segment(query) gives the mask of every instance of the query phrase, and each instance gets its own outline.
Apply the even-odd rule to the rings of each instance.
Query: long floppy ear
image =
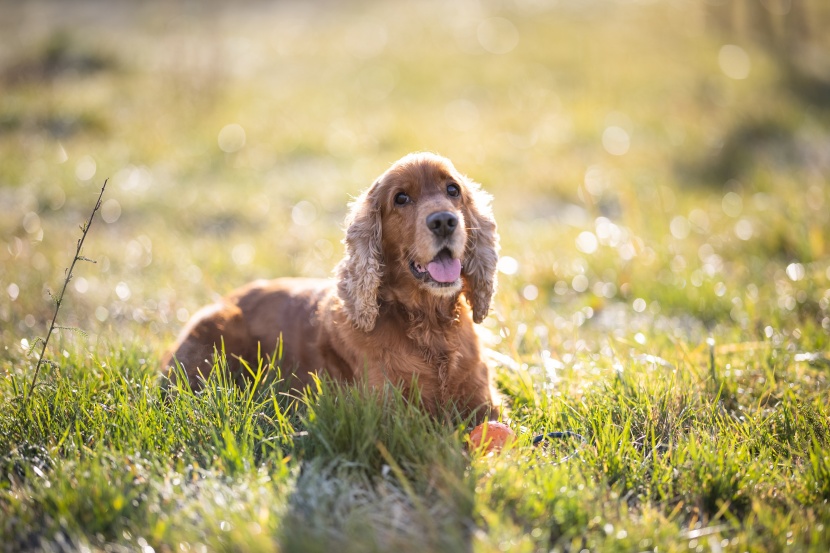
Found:
[[[383,265],[381,244],[382,232],[381,218],[379,206],[371,191],[377,187],[373,186],[362,194],[351,204],[349,213],[346,219],[347,228],[344,240],[345,248],[345,255],[336,268],[338,283],[338,295],[342,301],[347,315],[353,324],[362,331],[369,332],[374,328],[378,312],[378,304],[377,295],[382,276]]]
[[[499,239],[491,206],[491,196],[482,190],[479,184],[467,179],[468,198],[466,214],[466,221],[468,236],[465,250],[464,275],[464,294],[472,308],[474,321],[479,324],[486,318],[496,285],[496,268],[498,260]]]

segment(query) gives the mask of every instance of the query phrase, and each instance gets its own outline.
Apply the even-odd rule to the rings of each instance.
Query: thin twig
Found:
[[[54,314],[45,338],[42,342],[42,348],[34,373],[28,393],[23,397],[22,408],[27,405],[27,401],[31,396],[35,387],[40,369],[44,361],[45,352],[47,348],[49,340],[53,332],[57,328],[56,321],[59,310],[61,306],[66,289],[71,279],[76,262],[80,260],[94,262],[94,261],[83,256],[80,253],[85,239],[88,233],[96,213],[100,209],[102,198],[108,182],[108,178],[104,182],[95,205],[86,224],[81,227],[82,235],[77,244],[77,248],[71,264],[67,271],[62,290],[55,301],[56,305]]]

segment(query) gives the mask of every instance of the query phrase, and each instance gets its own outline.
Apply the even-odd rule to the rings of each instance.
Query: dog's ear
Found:
[[[466,179],[467,199],[465,216],[468,235],[465,251],[464,274],[464,294],[473,311],[473,320],[477,323],[481,323],[487,315],[496,284],[496,270],[498,259],[498,236],[491,206],[492,197],[481,189],[479,184]]]
[[[338,295],[342,301],[347,315],[353,324],[362,331],[369,332],[374,328],[378,312],[378,302],[377,295],[381,280],[383,267],[382,252],[382,230],[380,208],[376,196],[373,192],[377,189],[377,184],[361,194],[350,206],[350,210],[346,219],[345,254],[336,269],[338,284]]]

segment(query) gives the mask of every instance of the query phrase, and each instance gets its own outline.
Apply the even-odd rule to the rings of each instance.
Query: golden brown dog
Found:
[[[295,378],[298,385],[309,383],[314,372],[347,382],[365,378],[371,386],[382,386],[387,380],[406,389],[416,381],[425,408],[434,414],[452,403],[464,414],[475,414],[477,419],[497,416],[496,396],[491,389],[489,375],[473,325],[485,319],[494,290],[498,241],[489,196],[475,183],[459,173],[447,159],[428,153],[417,153],[401,158],[353,203],[346,222],[345,255],[337,267],[335,280],[288,278],[253,282],[193,315],[163,363],[169,373],[176,360],[182,365],[191,386],[197,389],[212,368],[214,351],[224,346],[232,372],[243,373],[239,358],[255,367],[258,353],[274,352],[282,336],[281,374]]]

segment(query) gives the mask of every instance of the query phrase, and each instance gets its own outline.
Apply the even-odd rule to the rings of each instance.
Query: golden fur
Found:
[[[488,194],[454,168],[450,161],[430,153],[411,154],[398,161],[351,205],[345,239],[345,255],[336,268],[336,280],[285,278],[251,283],[193,315],[162,363],[169,375],[176,360],[182,365],[191,386],[198,389],[213,365],[213,351],[224,343],[231,370],[240,379],[239,358],[256,367],[257,355],[275,352],[280,335],[283,339],[281,367],[283,376],[291,375],[299,386],[310,382],[312,373],[324,373],[346,382],[365,378],[371,386],[382,386],[386,380],[406,388],[417,381],[424,407],[434,415],[451,402],[464,414],[475,414],[477,419],[497,416],[496,394],[491,390],[489,373],[472,323],[485,319],[494,290],[498,240]],[[433,278],[433,262],[442,256],[448,269],[435,273],[442,282]],[[432,221],[428,227],[427,218],[437,213],[445,223]]]

